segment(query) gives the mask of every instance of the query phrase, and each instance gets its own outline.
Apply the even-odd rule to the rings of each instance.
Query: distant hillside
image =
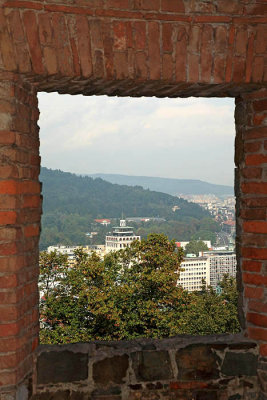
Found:
[[[43,185],[43,207],[42,230],[40,248],[44,249],[49,245],[58,243],[69,244],[83,244],[88,243],[85,233],[95,229],[94,218],[120,218],[122,213],[127,216],[148,216],[162,217],[169,221],[182,221],[186,225],[186,221],[192,220],[197,221],[209,219],[210,214],[197,205],[164,193],[146,190],[139,186],[134,187],[109,183],[99,178],[84,177],[56,170],[42,168],[40,178]],[[190,231],[193,235],[197,229],[201,229],[200,225],[195,223]],[[180,207],[176,211],[172,211],[173,206]]]
[[[44,201],[43,206],[44,212],[59,212],[76,213],[80,215],[89,214],[94,218],[117,218],[121,216],[122,212],[127,216],[152,216],[176,219],[180,219],[181,216],[188,216],[198,218],[202,218],[209,215],[207,212],[197,205],[164,193],[142,189],[141,185],[133,187],[124,185],[113,184],[100,178],[83,177],[57,170],[42,168],[40,178],[43,183],[43,189]],[[178,210],[173,213],[172,206],[179,206]]]
[[[144,189],[148,189],[169,194],[175,196],[179,194],[193,195],[206,194],[213,194],[218,196],[225,195],[234,195],[234,188],[230,186],[212,184],[210,183],[198,180],[180,179],[162,178],[156,177],[134,176],[121,175],[113,174],[100,174],[91,174],[90,177],[98,177],[110,182],[122,185],[138,186],[142,186]]]

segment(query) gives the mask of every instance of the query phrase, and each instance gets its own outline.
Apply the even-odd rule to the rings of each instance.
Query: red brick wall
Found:
[[[37,106],[36,95],[31,85],[24,83],[14,74],[0,74],[0,127],[0,305],[0,386],[14,385],[28,374],[32,365],[32,354],[38,343],[38,294],[36,281],[38,274],[38,249],[40,214],[40,185],[38,181],[39,169],[39,143],[38,130],[36,125],[39,114]]]
[[[150,96],[227,96],[236,97],[237,106],[236,111],[237,136],[236,141],[236,179],[238,232],[237,237],[239,261],[240,315],[245,334],[259,342],[261,355],[267,358],[267,251],[266,246],[267,166],[267,55],[267,5],[265,0],[63,0],[8,1],[0,0],[0,303],[0,393],[23,381],[32,370],[31,357],[37,342],[38,326],[37,293],[38,242],[40,215],[40,189],[38,181],[39,164],[36,90],[41,90],[68,93]],[[259,374],[263,381],[267,378],[259,369]],[[267,390],[263,382],[261,390]]]

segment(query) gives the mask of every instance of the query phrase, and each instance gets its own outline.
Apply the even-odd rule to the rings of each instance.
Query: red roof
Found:
[[[231,226],[235,226],[235,221],[231,220],[227,220],[229,221],[225,221],[224,224],[227,225]]]
[[[96,219],[94,221],[99,223],[106,222],[110,222],[108,223],[112,222],[108,219]]]

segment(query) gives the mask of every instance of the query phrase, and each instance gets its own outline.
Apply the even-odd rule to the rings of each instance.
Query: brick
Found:
[[[213,62],[212,51],[213,27],[209,25],[207,25],[203,27],[201,35],[201,69],[200,67],[201,73],[201,81],[203,82],[210,82],[211,78],[212,62]]]
[[[106,22],[105,23],[103,22],[101,26],[101,29],[103,37],[104,57],[105,68],[106,74],[108,78],[112,78],[114,74],[113,57],[113,39],[111,36],[111,24]],[[128,30],[129,24],[131,29],[131,27],[130,23],[126,24],[126,40],[128,40],[128,36],[129,34]]]
[[[245,7],[245,14],[256,16],[254,15],[261,15],[259,16],[266,15],[267,13],[267,5],[265,4],[254,4]]]
[[[260,328],[248,327],[248,337],[252,339],[258,340],[267,341],[267,330],[265,329]]]
[[[169,11],[173,12],[184,13],[185,11],[184,6],[184,2],[181,0],[174,0],[176,1],[170,0],[162,0],[162,7],[161,5],[162,11]]]
[[[266,115],[262,114],[254,114],[253,117],[253,125],[257,125],[255,126],[263,124],[266,118]]]
[[[200,29],[196,24],[194,27],[194,24],[189,32],[189,51],[193,53],[198,53],[200,49],[200,40],[201,34]]]
[[[248,306],[249,310],[263,313],[267,313],[267,304],[262,301],[250,300],[248,304]],[[257,287],[259,288],[253,288],[255,289],[255,293],[259,296],[255,297],[254,295],[254,299],[263,299],[264,294],[264,290],[265,289]],[[252,298],[253,298],[253,296],[250,297]],[[261,290],[261,294],[260,292]],[[247,296],[249,297],[251,296]]]
[[[245,62],[245,58],[239,57],[234,57],[233,74],[233,81],[235,82],[239,82],[244,80],[245,74],[245,68],[246,64]]]
[[[225,54],[225,50],[227,49],[227,31],[226,27],[222,26],[220,26],[216,28],[215,33],[215,39],[214,46],[216,54],[221,53]]]
[[[0,337],[5,337],[14,336],[18,334],[19,332],[19,325],[16,323],[11,323],[9,324],[0,324]]]
[[[262,27],[260,25],[257,29],[256,41],[255,46],[255,52],[258,54],[265,54],[267,51],[266,31],[266,27]]]
[[[241,4],[240,6],[239,1],[233,0],[218,0],[217,4],[218,10],[218,12],[223,13],[237,13],[240,11],[242,11]]]
[[[44,47],[43,51],[44,57],[44,62],[48,75],[51,75],[56,74],[58,70],[57,59],[56,53],[54,49],[50,47]]]
[[[146,64],[146,54],[143,52],[137,52],[135,58],[136,66],[135,64],[136,77],[139,78],[143,79],[147,79],[148,73],[147,67]]]
[[[237,54],[242,55],[246,54],[247,48],[248,37],[248,33],[246,29],[240,29],[242,30],[238,30],[236,34],[236,50]]]
[[[39,41],[39,37],[36,19],[35,13],[32,11],[25,11],[23,15],[23,19],[30,50],[31,58],[34,72],[38,74],[43,74],[44,70],[42,62],[42,53]]]
[[[254,33],[252,33],[249,38],[248,41],[248,47],[246,61],[246,67],[245,80],[246,82],[250,82],[251,81],[252,69],[253,63],[254,45],[254,37],[255,39]]]
[[[244,193],[257,194],[267,194],[267,184],[265,183],[260,183],[253,182],[249,183],[243,183],[241,186],[242,190]]]
[[[264,357],[267,357],[267,344],[261,344],[259,350],[260,355]]]
[[[265,208],[261,208],[255,209],[256,208],[252,208],[250,209],[241,209],[241,210],[240,214],[243,219],[256,220],[265,220],[266,218],[266,210]]]
[[[255,57],[253,62],[252,71],[252,81],[255,82],[261,82],[263,81],[264,71],[264,65],[265,67],[264,61],[264,57]]]
[[[246,232],[257,233],[261,233],[266,234],[267,232],[267,222],[261,221],[245,221],[243,224],[243,230]]]
[[[267,249],[261,248],[255,248],[251,247],[249,248],[243,248],[242,251],[242,256],[246,258],[258,259],[263,260],[267,258]]]
[[[254,111],[259,112],[267,111],[267,99],[263,99],[259,100],[253,102],[253,107]]]
[[[179,28],[177,33],[176,52],[176,81],[181,82],[185,81],[187,77],[186,74],[186,69],[187,59],[186,61],[187,53],[187,33],[185,29],[186,28]]]
[[[64,15],[60,14],[52,14],[52,22],[54,30],[57,32],[57,35],[54,35],[54,42],[53,42],[56,52],[53,53],[57,56],[58,71],[56,71],[60,73],[64,76],[73,76],[73,66],[70,48],[69,38],[66,24]],[[64,46],[61,44],[64,43]]]
[[[260,179],[262,176],[262,168],[256,167],[245,167],[247,168],[243,168],[241,171],[242,176],[247,179]]]
[[[258,127],[246,131],[244,137],[245,135],[245,139],[249,140],[250,139],[254,139],[267,138],[267,127]]]
[[[267,283],[267,276],[264,276],[259,274],[247,273],[243,273],[243,282],[248,284],[255,285],[266,285]]]
[[[126,35],[126,26],[124,22],[115,22],[113,23],[114,39],[114,49],[119,50],[126,50],[126,44],[127,40]]]
[[[14,46],[11,39],[8,29],[5,17],[3,8],[1,8],[0,11],[0,34],[1,32],[0,39],[0,52],[4,65],[5,68],[9,71],[15,70],[17,66],[15,60],[16,60],[14,50]]]
[[[262,263],[257,261],[247,260],[243,260],[242,263],[242,268],[244,271],[259,272],[260,272],[262,267]]]
[[[26,227],[25,227],[24,231],[25,237],[39,236],[39,226],[37,225],[31,225]]]
[[[128,0],[106,0],[106,5],[107,7],[116,8],[120,8],[125,9],[123,8],[128,8],[129,4],[128,5]]]
[[[39,194],[39,196],[33,195],[35,196],[29,195],[27,196],[23,196],[23,200],[22,205],[23,208],[37,208],[39,207],[41,203],[41,198]]]
[[[265,163],[267,163],[267,155],[261,154],[255,154],[251,155],[247,155],[245,159],[246,166],[247,165],[259,165]]]
[[[17,217],[17,213],[14,211],[0,211],[0,225],[6,225],[15,224],[16,222]]]
[[[43,45],[51,45],[53,41],[53,33],[52,26],[51,13],[43,13],[38,15],[38,21],[39,35],[40,43]]]
[[[264,289],[262,287],[258,287],[246,286],[245,288],[244,295],[246,298],[255,299],[262,299],[264,295]]]
[[[262,142],[258,141],[259,142],[254,141],[252,142],[245,142],[244,147],[245,152],[250,153],[258,152],[260,149],[262,145]]]
[[[172,80],[173,76],[173,62],[172,55],[170,54],[164,54],[162,58],[162,78],[166,80]]]
[[[172,25],[168,23],[166,23],[162,25],[162,47],[164,52],[172,52],[173,48],[172,35],[173,32]]]
[[[101,24],[100,20],[94,20],[90,21],[90,32],[91,36],[92,50],[103,50],[103,41],[101,29]]]
[[[135,44],[135,48],[138,50],[142,50],[146,48],[146,23],[144,22],[135,22],[134,25],[134,32]]]
[[[134,4],[135,8],[135,9],[148,10],[152,10],[159,11],[160,5],[160,0],[135,0]]]
[[[213,74],[214,82],[216,83],[220,83],[224,82],[225,76],[225,68],[226,66],[225,61],[225,57],[221,56],[215,56],[214,61],[214,69]]]
[[[159,79],[160,77],[161,72],[160,67],[160,33],[159,24],[156,22],[149,22],[148,25],[148,56],[149,54],[148,60],[150,79]]]
[[[265,234],[253,233],[242,233],[241,236],[242,241],[242,245],[245,247],[249,247],[251,246],[253,247],[257,242],[257,246],[261,248],[267,246],[267,238]]]
[[[83,16],[77,16],[76,18],[77,30],[78,52],[79,55],[82,74],[82,76],[87,77],[89,77],[92,73],[92,65],[91,52],[90,37],[89,26],[87,18]]]
[[[128,64],[127,57],[126,53],[119,53],[115,52],[114,55],[114,70],[115,78],[120,79],[126,78],[128,73]]]
[[[247,321],[255,325],[263,327],[267,327],[267,316],[261,314],[253,313],[252,314],[251,312],[247,314]]]
[[[16,384],[16,372],[1,372],[0,379],[0,385],[5,386],[13,385]]]
[[[189,71],[188,74],[188,78],[189,82],[197,82],[199,79],[199,56],[194,54],[188,54],[188,67]]]

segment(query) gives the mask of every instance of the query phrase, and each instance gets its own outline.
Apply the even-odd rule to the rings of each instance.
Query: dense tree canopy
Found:
[[[208,251],[209,249],[205,243],[203,241],[199,240],[192,240],[194,241],[190,241],[185,247],[185,253],[188,254],[193,254],[197,256],[199,256],[199,253],[203,251]]]
[[[203,293],[189,293],[176,285],[183,253],[176,250],[175,242],[169,242],[165,235],[150,234],[146,240],[133,242],[131,247],[114,253],[110,253],[102,260],[95,254],[89,256],[79,249],[76,254],[76,263],[70,267],[65,256],[43,252],[40,257],[40,289],[42,298],[40,307],[41,319],[41,343],[63,343],[101,339],[108,340],[132,339],[138,337],[165,337],[181,334],[207,334],[223,332],[237,332],[239,328],[237,317],[237,299],[235,281],[226,277],[222,284],[222,294],[217,294],[211,289],[203,289]]]

